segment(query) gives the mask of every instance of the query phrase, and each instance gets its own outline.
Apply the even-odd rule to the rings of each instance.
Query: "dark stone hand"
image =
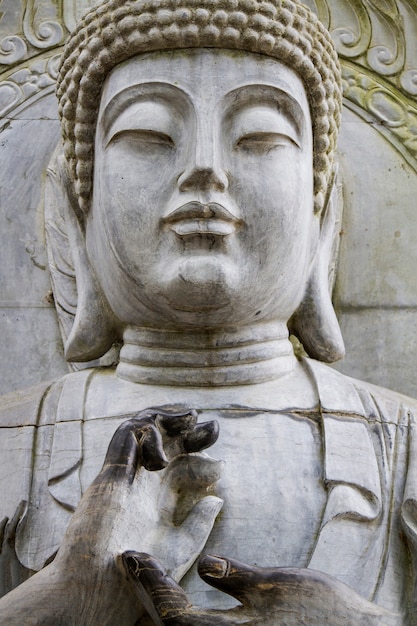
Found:
[[[156,626],[220,626],[246,624],[253,626],[322,626],[326,624],[334,626],[394,626],[398,624],[399,616],[394,615],[362,598],[353,590],[337,580],[321,572],[298,568],[264,568],[252,567],[234,560],[210,556],[203,556],[199,562],[199,574],[204,581],[237,599],[242,604],[233,609],[221,611],[203,609],[192,606],[182,588],[169,577],[159,563],[147,554],[128,552],[123,555],[125,568],[137,594]]]
[[[104,480],[110,476],[120,478],[124,475],[131,483],[139,465],[150,471],[164,469],[173,457],[183,453],[198,452],[210,446],[217,440],[219,431],[217,422],[213,421],[197,424],[197,414],[196,410],[173,411],[158,407],[147,409],[139,413],[134,417],[123,422],[116,431],[109,445],[103,467],[97,479]]]

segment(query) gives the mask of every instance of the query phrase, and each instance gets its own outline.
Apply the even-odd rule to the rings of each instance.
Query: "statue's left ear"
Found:
[[[51,279],[60,328],[64,343],[66,359],[71,362],[87,362],[102,357],[118,338],[117,322],[106,300],[89,262],[86,249],[82,214],[76,205],[66,172],[65,162],[58,149],[52,159],[47,171],[44,196],[45,210],[45,221],[48,249],[48,256]]]
[[[310,274],[302,302],[288,323],[290,332],[300,340],[307,354],[313,358],[326,362],[335,362],[344,356],[345,352],[344,342],[331,299],[331,274],[334,269],[335,259],[340,227],[340,207],[336,172],[331,182],[327,199],[321,218],[320,240],[312,264]]]

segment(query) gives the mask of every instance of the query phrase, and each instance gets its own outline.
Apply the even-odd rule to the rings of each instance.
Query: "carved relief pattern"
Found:
[[[352,61],[359,66],[368,69],[385,78],[399,89],[408,95],[417,96],[417,7],[414,0],[303,0],[316,12],[333,35],[340,58]]]
[[[332,34],[342,62],[346,104],[376,122],[376,126],[417,170],[416,136],[417,104],[417,11],[416,0],[303,0],[316,12]],[[68,31],[73,29],[82,12],[92,4],[92,0],[0,0],[0,113],[4,115],[32,94],[34,89],[40,91],[51,84],[55,70],[47,69],[54,66],[43,60],[44,71],[40,74],[38,56],[47,52],[54,58]],[[14,31],[10,25],[14,16],[19,15],[20,9],[20,25],[14,24]],[[363,85],[371,85],[369,95]],[[9,74],[14,67],[15,73]]]
[[[407,99],[398,97],[398,93],[393,89],[389,83],[383,84],[376,79],[374,75],[359,71],[353,64],[346,63],[343,67],[343,88],[347,106],[355,111],[358,115],[375,124],[376,129],[385,136],[410,165],[417,170],[417,103]]]
[[[64,31],[59,21],[55,20],[47,20],[39,21],[36,19],[37,11],[37,4],[38,0],[27,0],[26,10],[24,14],[23,29],[26,40],[35,48],[42,49],[55,47],[62,42],[64,35]],[[59,12],[57,17],[60,17]]]
[[[77,21],[84,10],[92,4],[92,0],[14,0],[15,4],[7,9],[6,0],[0,0],[0,65],[12,66],[39,54],[39,50],[52,49],[63,43],[66,33],[73,30]],[[19,7],[22,15],[20,27],[14,34],[8,31],[8,18],[11,14],[18,12]]]
[[[415,0],[303,0],[316,12],[332,34],[342,63],[344,95],[346,105],[368,120],[375,123],[375,128],[384,135],[413,168],[417,170],[417,6]]]
[[[44,93],[46,89],[53,90],[54,88],[59,66],[60,54],[56,54],[43,58],[39,58],[28,67],[25,67],[12,72],[0,82],[0,117],[5,118],[11,111],[15,111],[17,107],[38,94]],[[8,121],[5,119],[0,122],[0,129]]]

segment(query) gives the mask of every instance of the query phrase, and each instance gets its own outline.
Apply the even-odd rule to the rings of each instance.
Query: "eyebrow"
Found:
[[[237,88],[230,92],[225,97],[225,103],[228,110],[228,114],[232,114],[233,108],[239,109],[245,106],[255,104],[259,105],[272,102],[278,105],[278,110],[286,116],[295,127],[298,132],[302,132],[305,128],[307,122],[305,113],[301,104],[296,97],[292,95],[285,90],[273,85],[263,84],[255,84],[251,83]],[[308,101],[306,97],[306,102],[309,110]]]
[[[174,109],[178,112],[182,112],[182,107],[178,105],[178,98],[183,106],[189,104],[188,98],[185,92],[172,84],[159,82],[146,82],[130,86],[117,93],[105,104],[100,113],[104,136],[106,136],[114,120],[133,104],[152,97],[164,102],[169,108]]]

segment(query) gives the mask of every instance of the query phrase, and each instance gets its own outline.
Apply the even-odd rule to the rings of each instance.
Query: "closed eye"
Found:
[[[110,139],[107,145],[119,141],[126,140],[133,142],[141,143],[145,145],[161,146],[173,148],[175,145],[173,139],[168,135],[163,132],[145,129],[126,129],[115,133]]]
[[[286,134],[271,132],[256,132],[252,133],[249,133],[241,137],[236,143],[236,147],[240,148],[262,152],[268,152],[275,148],[287,146],[295,146],[300,148],[299,143],[293,138]]]

